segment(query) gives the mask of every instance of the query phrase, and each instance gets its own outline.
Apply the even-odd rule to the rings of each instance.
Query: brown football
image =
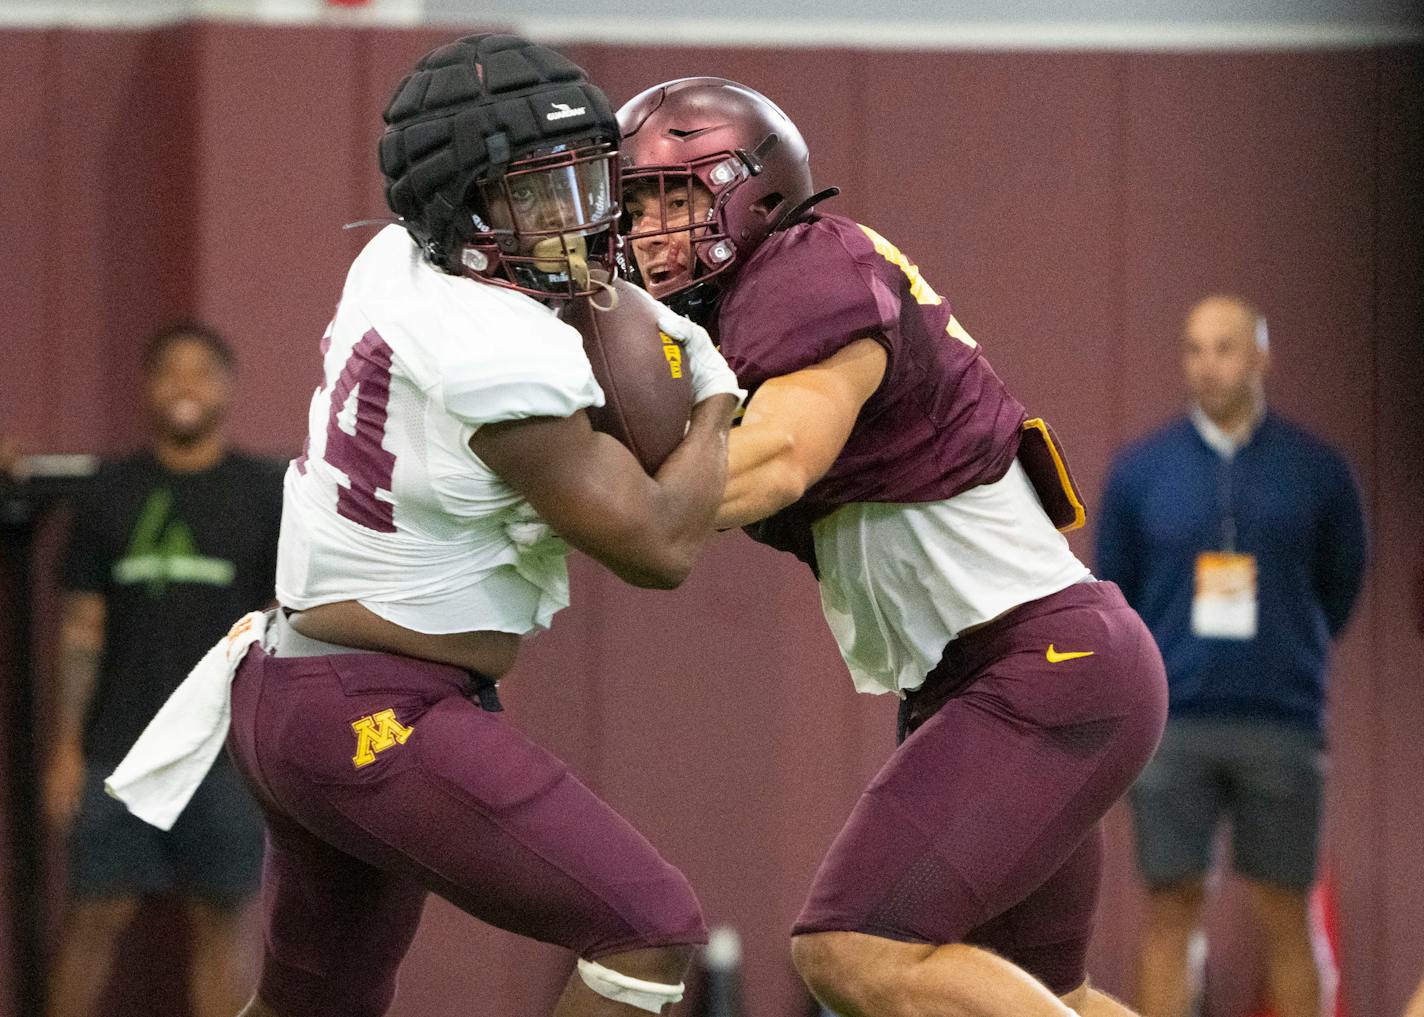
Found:
[[[587,410],[594,428],[615,438],[630,449],[648,474],[654,474],[685,436],[692,404],[690,369],[681,346],[661,333],[656,322],[665,309],[642,289],[622,279],[615,279],[616,305],[607,311],[599,308],[609,303],[609,293],[570,300],[561,308],[560,317],[580,332],[585,350],[606,399],[605,405]]]

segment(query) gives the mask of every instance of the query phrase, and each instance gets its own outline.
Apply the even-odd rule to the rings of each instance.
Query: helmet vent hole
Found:
[[[769,217],[772,212],[783,202],[783,196],[779,193],[772,193],[760,199],[753,204],[752,208],[755,212],[764,217]]]

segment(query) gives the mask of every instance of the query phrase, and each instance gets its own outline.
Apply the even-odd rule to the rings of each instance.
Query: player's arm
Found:
[[[84,722],[95,688],[104,641],[106,603],[102,594],[91,592],[69,592],[64,597],[59,645],[59,689],[56,739],[45,780],[45,808],[50,820],[61,825],[68,823],[77,811],[82,793],[86,766],[82,748]]]
[[[816,365],[764,382],[751,399],[740,426],[730,435],[728,479],[715,524],[719,529],[744,525],[766,517],[799,500],[806,490],[829,470],[845,444],[863,405],[877,389],[884,375],[887,361],[885,349],[873,338],[860,338]]]
[[[647,475],[630,452],[613,438],[593,430],[583,410],[567,418],[537,417],[482,426],[469,441],[472,452],[524,497],[556,533],[634,586],[672,588],[683,582],[709,535],[726,478],[727,434],[736,405],[733,395],[716,395],[695,404],[686,437],[653,477]]]

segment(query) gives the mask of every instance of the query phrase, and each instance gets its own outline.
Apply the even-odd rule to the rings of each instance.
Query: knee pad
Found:
[[[659,1015],[667,1004],[679,1002],[683,998],[684,982],[673,985],[645,980],[623,974],[595,962],[580,958],[577,965],[580,976],[588,987],[603,997]]]

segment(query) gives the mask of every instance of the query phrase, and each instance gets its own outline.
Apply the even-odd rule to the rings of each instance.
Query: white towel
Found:
[[[170,696],[105,783],[106,792],[126,805],[130,812],[159,829],[169,830],[208,772],[225,741],[230,724],[231,680],[250,645],[264,637],[268,615],[253,611],[239,620],[219,643],[209,650]]]

